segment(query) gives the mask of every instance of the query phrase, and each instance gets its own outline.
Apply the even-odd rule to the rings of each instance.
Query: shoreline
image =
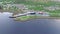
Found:
[[[16,18],[13,19],[16,21],[22,21],[22,22],[31,20],[40,19],[60,19],[60,17],[44,17],[46,16],[42,17],[30,18],[26,20],[23,20],[19,19],[19,20]]]
[[[49,17],[42,16],[41,18],[41,16],[37,18],[44,19],[60,19],[60,17],[53,17],[49,16]]]

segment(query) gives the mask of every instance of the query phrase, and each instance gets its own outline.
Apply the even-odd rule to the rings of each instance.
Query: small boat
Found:
[[[15,18],[20,16],[18,15],[13,15],[15,16],[11,16],[8,18]]]
[[[15,18],[17,17],[11,16],[8,18]]]

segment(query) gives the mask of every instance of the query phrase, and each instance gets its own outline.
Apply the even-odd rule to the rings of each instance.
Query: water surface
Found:
[[[23,22],[18,21],[14,21],[14,19],[8,17],[12,15],[11,14],[7,12],[4,13],[0,13],[0,34],[60,34],[60,19],[37,19]]]

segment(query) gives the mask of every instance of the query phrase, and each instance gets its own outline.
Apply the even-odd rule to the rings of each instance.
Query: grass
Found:
[[[60,2],[53,2],[51,1],[46,3],[44,2],[39,1],[41,2],[39,2],[27,1],[26,2],[22,0],[23,1],[19,0],[20,1],[16,0],[16,2],[14,3],[20,4],[31,5],[31,8],[30,6],[27,8],[35,10],[41,10],[39,11],[44,10],[44,7],[52,6],[59,5],[60,7]],[[60,10],[48,11],[48,10],[44,12],[49,12],[51,17],[60,17]],[[15,19],[18,20],[26,20],[34,18],[38,18],[35,16],[22,16]],[[17,11],[18,8],[14,7],[10,8],[10,10]],[[42,6],[37,6],[39,5],[44,5]],[[33,6],[34,4],[34,8]]]
[[[34,5],[36,7],[29,7],[31,6],[27,7],[30,9],[37,10],[44,10],[44,7],[46,7],[58,5],[60,6],[59,2],[56,2],[50,1],[46,3],[47,2],[40,2],[42,1],[38,2],[28,1],[30,2],[22,3],[26,5],[32,5],[30,6]],[[44,5],[42,6],[37,6],[39,5]]]
[[[32,16],[22,16],[21,15],[20,20],[26,20],[30,18]]]
[[[24,16],[18,17],[14,20],[19,20],[24,21],[32,19],[35,19],[36,17],[36,15],[32,16]]]
[[[43,10],[45,9],[41,6],[36,6],[34,7],[28,7],[28,9],[39,10]]]
[[[50,16],[53,17],[60,17],[60,13],[50,13]]]
[[[48,14],[52,17],[60,17],[60,10],[48,11],[50,10],[45,10],[45,11],[50,13]]]

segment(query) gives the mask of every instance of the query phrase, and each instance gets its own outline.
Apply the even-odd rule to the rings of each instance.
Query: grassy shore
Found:
[[[23,16],[15,18],[14,19],[19,21],[21,21],[19,20],[24,21],[37,18],[37,16],[33,15],[35,16]]]
[[[49,9],[47,8],[48,10],[44,9],[44,7],[50,7],[50,6],[54,6],[55,7],[56,6],[60,7],[60,2],[48,1],[48,2],[45,2],[44,1],[42,2],[40,1],[40,2],[34,2],[34,1],[24,1],[24,0],[21,1],[21,0],[18,1],[18,0],[16,0],[16,2],[15,2],[16,4],[24,4],[27,8],[28,8],[28,10],[42,11],[42,10],[46,12],[49,12],[49,15],[51,15],[49,17],[45,17],[45,16],[36,16],[35,14],[34,16],[21,16],[21,17],[17,17],[17,18],[15,18],[15,20],[22,20],[23,22],[24,20],[36,19],[36,18],[52,18],[53,19],[53,18],[60,18],[60,10],[54,10],[54,11],[51,11],[51,10],[49,11]],[[14,12],[15,13],[18,12],[19,13],[20,12],[17,7],[10,7],[11,8],[5,9],[8,10],[8,11],[11,10],[11,12]],[[26,6],[27,4],[28,6]],[[23,10],[22,12],[24,12]],[[15,12],[15,11],[17,11]],[[3,8],[4,8],[4,7]],[[7,7],[6,7],[7,8]],[[19,11],[19,12],[18,12]]]
[[[60,17],[50,16],[52,17],[48,16],[38,16],[34,15],[36,16],[23,16],[15,18],[14,19],[14,20],[19,21],[26,21],[36,19],[60,19]]]

